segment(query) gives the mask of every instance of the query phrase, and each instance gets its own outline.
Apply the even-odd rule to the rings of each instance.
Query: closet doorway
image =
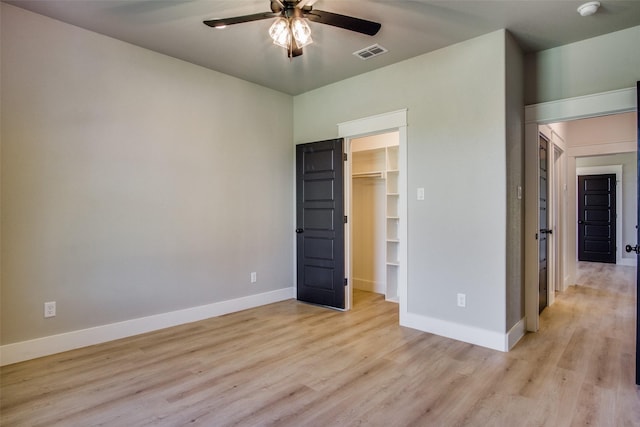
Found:
[[[386,300],[398,302],[398,292],[400,261],[399,253],[400,248],[400,204],[399,130],[378,134],[350,139],[348,158],[350,166],[349,204],[350,208],[349,227],[349,277],[354,294],[363,291],[384,295]],[[352,297],[353,304],[357,304],[357,298]]]

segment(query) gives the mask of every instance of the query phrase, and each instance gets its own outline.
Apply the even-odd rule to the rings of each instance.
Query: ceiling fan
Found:
[[[302,48],[312,43],[311,32],[306,20],[329,25],[364,34],[374,36],[379,30],[382,24],[358,18],[314,9],[313,5],[316,0],[271,0],[270,4],[271,12],[266,12],[223,19],[205,20],[204,24],[216,28],[224,28],[229,25],[267,19],[276,18],[270,28],[269,33],[275,44],[287,49],[287,54],[289,58],[302,55]]]

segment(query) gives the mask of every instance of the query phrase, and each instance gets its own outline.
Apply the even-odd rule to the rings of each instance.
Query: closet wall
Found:
[[[398,264],[398,224],[400,220],[398,213],[399,196],[398,191],[398,155],[399,141],[397,132],[384,134],[355,139],[351,141],[351,169],[352,173],[351,204],[352,279],[354,288],[384,294],[387,300],[397,301]]]

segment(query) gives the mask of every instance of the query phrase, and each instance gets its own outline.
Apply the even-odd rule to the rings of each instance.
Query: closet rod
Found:
[[[354,173],[352,174],[352,178],[374,178],[383,179],[384,177],[384,172],[380,171],[381,172],[372,172],[358,173]]]

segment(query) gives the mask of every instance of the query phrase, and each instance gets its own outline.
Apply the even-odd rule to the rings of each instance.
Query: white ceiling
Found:
[[[585,1],[563,0],[436,0],[318,0],[313,8],[380,22],[382,27],[379,33],[372,37],[317,23],[310,23],[314,44],[306,47],[302,56],[290,60],[283,49],[272,44],[267,34],[271,19],[235,25],[219,30],[204,26],[203,20],[236,16],[270,11],[268,0],[4,0],[8,3],[84,28],[293,95],[302,93],[334,82],[503,28],[512,32],[525,52],[535,52],[634,26],[640,25],[640,0],[601,0],[602,6],[596,15],[582,18],[575,9]],[[390,52],[366,61],[356,57],[351,53],[375,43],[387,48]]]

